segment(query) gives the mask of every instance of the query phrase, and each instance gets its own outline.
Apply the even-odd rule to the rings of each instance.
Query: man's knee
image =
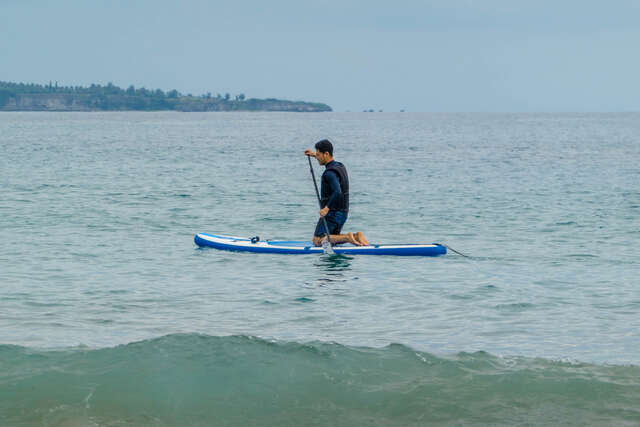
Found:
[[[320,237],[314,236],[313,238],[313,242],[314,246],[318,247],[322,246],[322,241],[323,241],[325,237]]]

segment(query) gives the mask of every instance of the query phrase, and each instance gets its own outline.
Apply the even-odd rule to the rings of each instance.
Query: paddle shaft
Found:
[[[310,158],[312,157],[307,155],[308,159],[313,182],[320,209],[322,209],[323,208],[318,188],[315,177],[315,175],[312,164]],[[321,216],[322,219],[326,230],[327,232],[327,238],[330,243],[329,231],[330,233],[326,220],[325,216]]]

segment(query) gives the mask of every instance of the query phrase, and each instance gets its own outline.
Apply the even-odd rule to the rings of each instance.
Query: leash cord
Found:
[[[442,246],[443,246],[449,250],[457,254],[466,258],[470,258],[471,257],[460,252],[445,244],[441,243],[435,243]]]

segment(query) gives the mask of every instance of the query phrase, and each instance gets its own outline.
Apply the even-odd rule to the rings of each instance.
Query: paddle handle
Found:
[[[321,200],[318,188],[316,181],[314,172],[310,158],[311,158],[311,156],[307,156],[308,158],[310,169],[315,190],[315,191],[319,205],[319,206],[322,210],[323,207],[321,203]]]

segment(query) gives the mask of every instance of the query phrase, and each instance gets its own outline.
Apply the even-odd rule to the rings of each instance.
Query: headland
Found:
[[[212,95],[210,92],[202,95],[183,94],[174,89],[167,92],[157,89],[136,88],[132,85],[123,89],[111,83],[105,85],[93,84],[89,87],[77,86],[60,86],[51,82],[47,85],[18,83],[0,81],[0,111],[159,111],[170,110],[186,112],[225,111],[274,111],[297,112],[323,112],[332,111],[331,107],[322,103],[283,100],[272,98],[263,99],[247,98],[243,93],[232,97],[229,93]]]

